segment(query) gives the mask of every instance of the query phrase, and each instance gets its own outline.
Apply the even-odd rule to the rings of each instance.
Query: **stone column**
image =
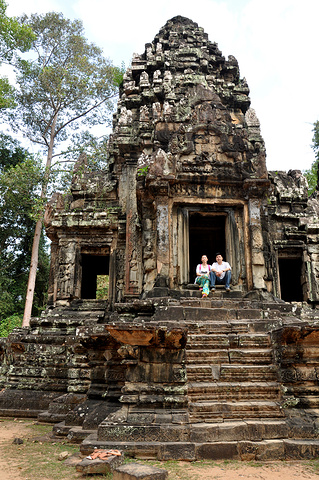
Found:
[[[137,295],[141,293],[142,283],[142,263],[141,236],[137,207],[136,186],[136,161],[132,160],[126,162],[125,166],[123,168],[123,176],[126,175],[126,240],[125,263],[125,295]]]
[[[56,301],[57,291],[57,274],[58,266],[57,262],[58,258],[58,241],[59,240],[55,239],[51,241],[51,253],[50,270],[49,275],[48,298],[48,305],[54,305],[55,299]]]
[[[249,210],[249,221],[251,240],[251,249],[253,285],[253,288],[257,289],[266,288],[264,278],[266,273],[264,257],[263,252],[263,240],[261,222],[261,200],[257,198],[250,198],[248,202]]]
[[[157,268],[157,272],[160,277],[168,279],[169,278],[170,258],[169,237],[170,239],[170,219],[171,215],[170,208],[167,195],[163,196],[158,196],[156,203],[156,225],[157,237],[156,248]]]
[[[77,245],[76,241],[65,240],[67,241],[61,243],[59,254],[58,276],[57,285],[57,300],[60,305],[67,303],[74,298],[75,278],[75,271],[76,255]]]

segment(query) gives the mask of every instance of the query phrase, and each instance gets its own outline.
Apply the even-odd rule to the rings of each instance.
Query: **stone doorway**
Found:
[[[196,266],[200,261],[203,254],[207,254],[209,263],[212,264],[215,260],[216,252],[220,252],[223,256],[225,260],[229,262],[232,268],[232,285],[242,284],[242,278],[246,277],[244,234],[242,209],[234,207],[230,208],[226,207],[219,207],[217,211],[213,211],[214,206],[190,207],[177,207],[176,228],[172,237],[178,239],[172,246],[174,254],[174,264],[178,275],[177,284],[184,285],[194,282],[195,278]]]
[[[215,260],[216,252],[220,252],[226,259],[226,242],[225,238],[226,216],[224,215],[214,215],[202,212],[190,212],[189,219],[189,249],[190,281],[195,278],[196,267],[200,260],[203,253],[207,255],[209,264],[212,264]]]
[[[291,256],[285,255],[279,257],[278,261],[280,284],[281,299],[288,302],[295,301],[303,302],[303,291],[302,287],[303,279],[303,272],[302,274],[303,267],[302,256]]]
[[[97,288],[98,276],[104,276],[106,281],[108,281],[109,269],[109,255],[100,254],[92,254],[82,253],[81,256],[82,273],[81,286],[81,299],[97,299]]]

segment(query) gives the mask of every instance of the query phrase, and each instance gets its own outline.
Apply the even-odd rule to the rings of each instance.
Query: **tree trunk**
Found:
[[[30,323],[35,286],[38,262],[39,246],[42,228],[42,219],[43,215],[41,215],[41,219],[38,220],[36,224],[32,248],[31,260],[30,267],[27,290],[24,313],[22,325],[24,327],[28,327]],[[51,129],[50,143],[48,147],[47,162],[42,186],[41,199],[45,199],[47,192],[48,182],[49,184],[50,169],[52,161],[55,134],[55,130],[57,119],[57,111],[53,118]]]
[[[30,322],[33,301],[35,285],[37,269],[38,261],[38,257],[39,245],[42,228],[42,220],[38,220],[36,224],[34,237],[33,241],[31,259],[27,290],[26,297],[24,313],[23,319],[22,326],[25,327],[29,326]]]

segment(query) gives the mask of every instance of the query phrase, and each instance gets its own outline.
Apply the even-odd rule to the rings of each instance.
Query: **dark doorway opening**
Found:
[[[190,212],[189,217],[189,250],[190,272],[190,281],[193,282],[196,275],[196,268],[197,264],[201,263],[201,256],[205,254],[208,258],[208,263],[211,264],[216,261],[216,253],[220,252],[225,259],[226,244],[225,237],[225,229],[226,215],[214,215],[201,212]]]
[[[103,255],[81,254],[82,266],[82,273],[81,294],[81,298],[86,299],[97,299],[97,290],[98,276],[105,276],[105,277],[109,275],[109,255]],[[106,277],[104,281],[107,281]]]
[[[279,258],[278,260],[280,280],[281,295],[281,299],[288,302],[293,301],[303,301],[302,282],[302,261],[301,256],[297,258]]]

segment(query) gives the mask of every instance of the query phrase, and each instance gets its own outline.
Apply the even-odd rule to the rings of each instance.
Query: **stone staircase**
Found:
[[[319,442],[316,438],[319,414],[314,410],[302,413],[294,411],[291,419],[283,404],[285,394],[276,357],[273,332],[280,330],[285,321],[298,323],[298,307],[293,304],[244,300],[239,292],[233,291],[228,294],[222,290],[218,290],[207,299],[201,299],[198,291],[192,289],[191,294],[165,304],[160,302],[151,321],[168,327],[173,318],[180,326],[188,329],[186,349],[188,412],[188,423],[167,424],[163,423],[140,427],[136,425],[125,426],[121,435],[121,425],[111,425],[104,421],[99,427],[99,435],[92,434],[82,442],[81,451],[88,454],[93,447],[108,448],[115,445],[133,456],[164,459],[216,459],[227,458],[249,460],[312,458],[319,454]]]
[[[105,422],[98,427],[99,435],[91,434],[81,445],[82,452],[87,454],[92,446],[109,448],[112,444],[132,455],[162,458],[182,458],[190,460],[201,458],[244,458],[245,454],[242,442],[253,444],[255,450],[259,449],[260,456],[265,455],[265,446],[261,442],[281,442],[273,457],[284,455],[282,439],[287,437],[287,428],[280,403],[281,397],[281,387],[278,377],[278,370],[275,364],[270,335],[271,330],[281,325],[281,316],[275,305],[265,311],[253,302],[244,300],[240,292],[233,291],[228,293],[220,289],[206,299],[201,299],[200,293],[193,288],[190,295],[161,305],[160,300],[155,314],[149,323],[159,324],[168,327],[173,321],[188,329],[186,351],[188,411],[188,421],[174,425],[168,424],[149,425],[142,428],[136,425],[124,426],[123,432],[132,431],[133,436],[120,434],[121,426],[112,425]]]
[[[281,388],[278,378],[278,370],[275,364],[270,335],[268,331],[268,319],[263,318],[265,312],[251,308],[250,303],[228,299],[223,302],[223,308],[215,308],[216,300],[212,298],[209,312],[204,307],[206,321],[202,323],[189,324],[188,344],[186,348],[189,408],[189,421],[192,426],[192,438],[196,443],[209,441],[217,445],[221,442],[247,441],[252,442],[278,439],[287,436],[287,429],[281,404]]]
[[[187,346],[187,370],[190,423],[203,422],[207,423],[249,419],[282,418],[283,414],[279,404],[280,398],[280,387],[277,370],[274,361],[269,332],[254,332],[254,323],[252,318],[249,324],[241,319],[237,321],[238,310],[234,309],[236,302],[227,301],[232,305],[232,309],[224,309],[227,313],[231,310],[233,318],[215,322],[209,321],[198,330],[198,325],[190,325]],[[221,313],[215,309],[212,302],[211,313],[212,319]],[[258,314],[254,310],[246,309],[246,315]],[[260,325],[260,318],[256,318],[256,323]]]

